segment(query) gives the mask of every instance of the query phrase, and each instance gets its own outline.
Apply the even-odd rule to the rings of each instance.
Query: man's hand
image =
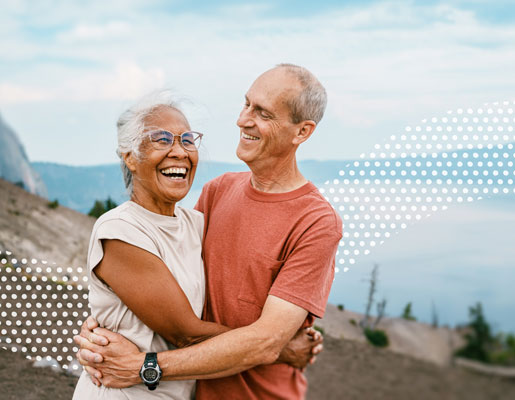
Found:
[[[320,333],[311,327],[300,329],[285,347],[282,351],[277,361],[286,363],[296,368],[303,369],[309,364],[313,364],[316,359],[316,355],[320,353],[323,349],[323,338]]]
[[[102,384],[107,387],[122,388],[131,386],[140,383],[139,370],[144,360],[145,354],[140,352],[138,348],[131,342],[121,335],[102,328],[95,327],[92,331],[88,328],[96,324],[95,320],[89,319],[83,325],[80,336],[75,336],[74,341],[81,347],[76,357],[79,361],[86,369],[95,384]]]
[[[100,345],[107,345],[109,341],[105,337],[95,334],[93,330],[99,327],[98,322],[90,315],[87,320],[83,322],[80,335],[91,342]],[[100,386],[102,384],[99,380],[102,376],[99,370],[88,366],[84,366],[85,371],[89,374],[91,380],[96,386]],[[88,355],[88,359],[95,356],[88,351],[90,350],[84,349],[83,353]],[[78,352],[76,356],[78,361],[80,362],[79,356],[80,352]],[[80,342],[76,340],[76,343],[80,345]]]

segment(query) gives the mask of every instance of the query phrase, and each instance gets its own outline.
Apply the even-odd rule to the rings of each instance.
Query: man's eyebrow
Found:
[[[258,111],[263,111],[271,115],[271,116],[275,116],[275,114],[271,111],[264,107],[258,104],[254,104],[254,109]],[[247,103],[251,103],[250,102],[247,95],[245,95],[245,100]]]

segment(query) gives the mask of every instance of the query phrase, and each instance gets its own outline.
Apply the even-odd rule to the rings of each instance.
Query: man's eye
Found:
[[[270,115],[264,112],[261,112],[260,115],[263,119],[269,119],[271,118]]]

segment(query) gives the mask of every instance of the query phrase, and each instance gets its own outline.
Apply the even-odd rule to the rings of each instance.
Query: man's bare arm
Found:
[[[159,353],[158,360],[163,372],[163,379],[168,380],[199,379],[217,378],[231,375],[261,364],[274,363],[283,348],[299,329],[307,316],[307,311],[293,304],[274,296],[269,296],[259,319],[251,325],[232,330],[190,347]],[[122,336],[97,327],[95,333],[105,335],[110,343],[106,346],[98,346],[81,337],[75,337],[82,349],[79,358],[82,364],[98,369],[103,376],[101,380],[104,385],[110,387],[127,387],[141,382],[138,373],[144,359],[144,353],[140,353],[134,345]]]

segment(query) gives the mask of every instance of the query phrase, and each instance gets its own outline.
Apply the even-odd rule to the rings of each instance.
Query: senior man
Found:
[[[283,363],[274,363],[282,349],[298,330],[312,323],[314,318],[323,316],[334,274],[335,253],[342,233],[342,225],[339,217],[313,184],[307,181],[299,171],[296,160],[296,151],[313,133],[325,110],[327,93],[319,81],[305,68],[289,64],[281,64],[257,77],[245,96],[245,104],[237,122],[241,133],[236,155],[249,166],[250,172],[224,174],[205,185],[196,207],[205,214],[204,255],[207,283],[207,301],[204,319],[229,326],[232,330],[190,347],[159,353],[157,359],[164,380],[198,379],[196,399],[299,399],[305,397],[306,381],[301,371]],[[95,333],[106,336],[110,343],[103,348],[78,337],[81,363],[101,370],[103,384],[112,387],[125,387],[142,382],[139,373],[146,355],[121,336],[97,327]]]

